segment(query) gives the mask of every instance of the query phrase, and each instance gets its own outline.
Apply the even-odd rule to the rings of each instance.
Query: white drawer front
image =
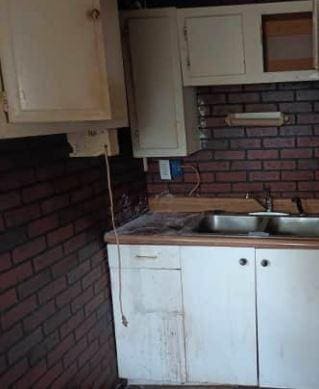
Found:
[[[159,246],[137,245],[121,245],[120,247],[122,266],[124,268],[148,268],[171,269],[180,269],[180,248],[177,246]],[[108,250],[109,264],[111,268],[116,268],[119,266],[118,259],[118,253],[116,245],[108,245]]]

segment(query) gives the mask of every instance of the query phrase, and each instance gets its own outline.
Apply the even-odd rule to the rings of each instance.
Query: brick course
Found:
[[[275,197],[291,197],[297,195],[303,198],[319,198],[319,175],[318,171],[319,141],[319,82],[311,82],[224,86],[201,87],[197,88],[198,98],[198,112],[202,150],[182,160],[184,165],[192,165],[198,169],[201,175],[202,184],[197,194],[205,196],[220,197],[243,197],[247,191],[261,192],[270,187]],[[224,122],[225,115],[229,112],[281,111],[289,115],[290,123],[281,127],[227,127]],[[148,193],[153,196],[166,191],[179,195],[187,195],[196,182],[196,177],[190,169],[185,170],[183,177],[170,182],[160,180],[157,159],[151,159],[147,179]]]
[[[0,303],[1,307],[0,332],[0,387],[24,388],[30,386],[42,389],[46,387],[59,388],[77,385],[86,388],[103,386],[110,389],[117,378],[113,325],[106,255],[103,240],[103,233],[111,228],[106,187],[105,158],[69,159],[69,148],[64,135],[44,137],[0,141]],[[128,142],[129,134],[125,129],[120,139],[123,156],[111,159],[118,224],[123,223],[146,208],[144,174],[140,161],[131,159]]]

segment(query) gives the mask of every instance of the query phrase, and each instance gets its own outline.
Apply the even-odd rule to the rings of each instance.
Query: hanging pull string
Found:
[[[118,261],[118,267],[119,289],[119,303],[122,322],[123,326],[128,327],[128,321],[124,313],[122,295],[122,264],[120,248],[119,237],[117,230],[115,219],[114,208],[113,194],[112,190],[111,177],[111,172],[109,160],[108,155],[107,145],[104,146],[105,152],[105,157],[107,176],[108,191],[109,195],[110,203],[110,210],[111,214],[112,226],[115,237],[117,249]]]
[[[191,165],[182,165],[181,167],[184,169],[190,169],[195,172],[197,181],[196,184],[193,189],[189,192],[188,196],[191,197],[199,188],[201,184],[201,179],[200,174],[198,170],[198,169]]]

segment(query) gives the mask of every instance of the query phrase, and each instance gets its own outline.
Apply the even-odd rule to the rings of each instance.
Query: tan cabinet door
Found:
[[[188,66],[191,77],[216,76],[237,75],[245,73],[244,50],[243,22],[241,13],[232,15],[222,15],[195,17],[190,17],[185,19],[185,32],[187,40],[189,61]]]
[[[182,85],[182,77],[179,53],[178,34],[175,8],[169,9],[130,11],[124,14],[125,23],[127,32],[126,37],[128,58],[127,65],[127,72],[131,83],[130,92],[130,98],[131,124],[134,156],[139,157],[183,156],[198,149],[199,142],[196,138],[197,119],[195,90],[191,88],[184,89]]]
[[[178,148],[178,134],[176,124],[175,100],[174,89],[175,85],[174,72],[174,65],[172,53],[172,38],[171,21],[169,17],[154,17],[148,18],[133,19],[128,20],[129,37],[131,52],[132,69],[135,91],[135,102],[139,132],[139,145],[142,149],[149,148]]]
[[[104,43],[100,13],[100,1],[96,0],[0,0],[0,9],[1,61],[4,85],[7,94],[9,106],[9,121],[14,122],[45,122],[95,120],[104,120],[111,119],[110,99],[105,61]]]

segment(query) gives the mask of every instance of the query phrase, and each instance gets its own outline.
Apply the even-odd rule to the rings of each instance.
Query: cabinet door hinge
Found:
[[[190,60],[188,44],[188,33],[186,24],[185,23],[183,31],[184,35],[184,37],[187,47],[187,54],[186,63],[188,68],[190,68],[191,65]]]
[[[5,112],[9,112],[9,108],[7,96],[5,91],[1,91],[0,94],[0,98],[2,106],[3,111]]]
[[[188,26],[184,25],[184,30],[183,28],[184,33],[184,37],[186,41],[187,39],[187,34],[188,36],[187,27]]]

